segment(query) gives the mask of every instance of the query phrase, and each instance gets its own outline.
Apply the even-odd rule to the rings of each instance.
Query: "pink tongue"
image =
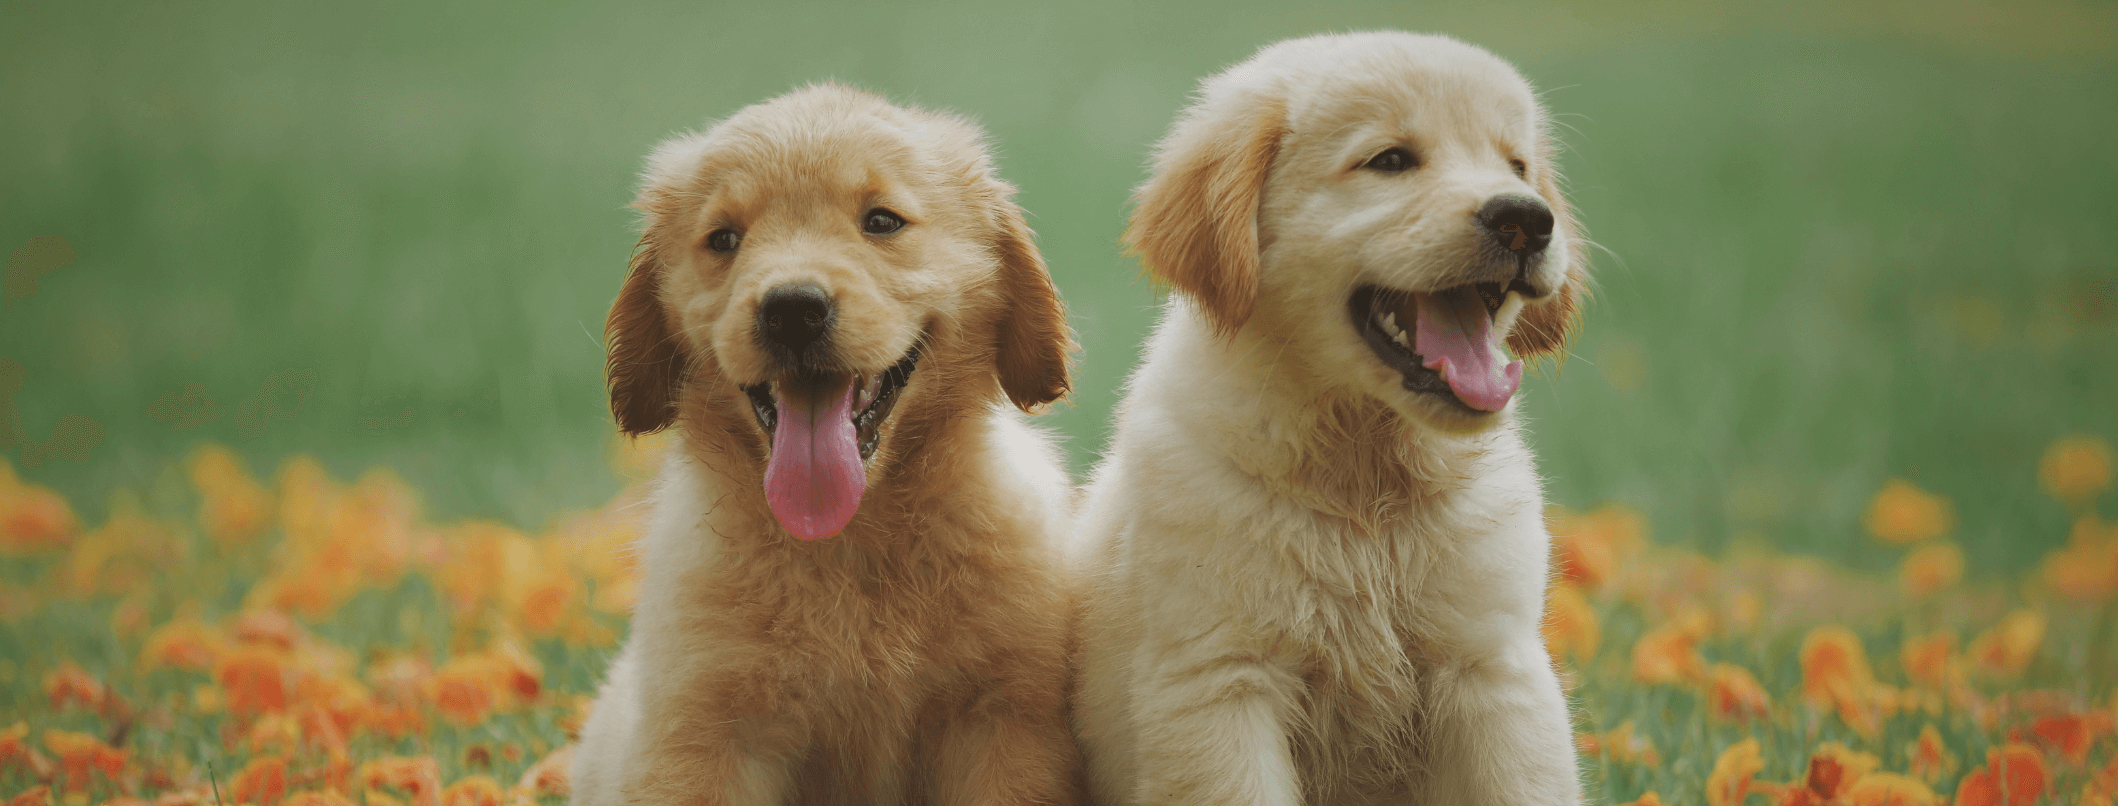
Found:
[[[771,453],[764,479],[767,501],[779,523],[795,537],[807,540],[829,537],[842,531],[857,510],[865,485],[865,472],[857,447],[851,409],[855,389],[852,384],[820,401],[803,401],[810,405],[823,404],[814,411],[792,400],[776,383],[775,398],[778,414]]]
[[[1423,366],[1439,371],[1457,397],[1467,405],[1485,412],[1503,409],[1521,382],[1521,361],[1500,362],[1504,359],[1496,335],[1491,332],[1488,311],[1475,293],[1466,288],[1436,294],[1416,293],[1418,311],[1413,350],[1423,357]]]

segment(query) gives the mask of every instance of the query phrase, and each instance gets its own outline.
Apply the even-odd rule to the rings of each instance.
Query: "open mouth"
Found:
[[[767,432],[771,445],[763,480],[766,499],[777,521],[794,537],[812,541],[842,532],[857,511],[866,488],[866,466],[879,445],[880,433],[919,358],[917,344],[895,366],[866,376],[838,373],[797,373],[743,388],[761,427]]]
[[[1486,414],[1504,408],[1520,385],[1521,362],[1508,357],[1501,344],[1526,300],[1537,295],[1527,283],[1521,281],[1476,283],[1430,292],[1412,292],[1375,285],[1360,285],[1349,299],[1349,313],[1367,345],[1385,365],[1402,373],[1404,389],[1448,402],[1470,414]]]
[[[902,389],[906,384],[919,359],[919,344],[915,344],[898,363],[889,368],[862,378],[849,407],[860,459],[864,462],[871,459],[879,443],[880,426],[890,414]],[[783,383],[803,384],[813,388],[835,387],[845,382],[844,376],[806,375],[741,387],[748,397],[757,420],[769,436],[776,436],[779,419],[779,406],[776,392]]]

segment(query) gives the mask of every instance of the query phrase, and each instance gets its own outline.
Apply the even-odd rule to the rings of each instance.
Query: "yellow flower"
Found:
[[[28,553],[63,547],[81,530],[67,501],[51,490],[39,485],[26,485],[19,482],[11,466],[4,457],[0,457],[0,551]]]
[[[1844,722],[1864,736],[1872,737],[1881,727],[1871,707],[1871,693],[1875,682],[1865,651],[1857,636],[1844,626],[1826,625],[1813,629],[1805,639],[1800,655],[1805,699],[1820,708],[1835,708]]]
[[[1907,556],[1899,572],[1901,587],[1908,597],[1917,600],[1954,585],[1961,577],[1965,566],[1962,550],[1950,541],[1940,541],[1919,547]]]
[[[1874,497],[1865,518],[1865,524],[1871,533],[1883,541],[1895,543],[1910,543],[1941,536],[1952,530],[1954,519],[1953,508],[1947,499],[1925,491],[1903,479],[1891,479]]]
[[[2045,616],[2035,610],[2019,609],[2004,617],[2001,622],[1974,638],[1967,648],[1966,654],[1977,669],[1993,676],[2012,678],[2020,675],[2035,657],[2042,644],[2047,624]]]
[[[1949,668],[1956,644],[1956,638],[1953,632],[1945,629],[1923,636],[1907,639],[1901,647],[1901,662],[1907,674],[1916,684],[1938,691],[1946,685]]]
[[[1741,720],[1765,717],[1769,713],[1771,698],[1750,672],[1740,667],[1724,663],[1714,665],[1711,675],[1710,703],[1715,714],[1724,719]]]
[[[1934,724],[1924,726],[1918,738],[1908,746],[1909,767],[1912,774],[1928,782],[1938,782],[1955,767],[1954,756],[1949,752]]]
[[[272,496],[247,470],[233,452],[223,446],[207,443],[194,450],[189,462],[189,475],[201,498],[198,520],[202,529],[224,548],[244,544],[259,536],[269,527],[273,513]]]
[[[1706,678],[1706,664],[1696,647],[1697,638],[1691,633],[1677,625],[1665,625],[1648,630],[1637,640],[1633,655],[1633,675],[1636,680],[1645,684],[1671,684],[1700,682]]]
[[[1709,806],[1740,806],[1752,791],[1753,777],[1764,768],[1759,741],[1754,738],[1747,738],[1728,747],[1717,759],[1706,783],[1706,798]]]
[[[2111,596],[2118,588],[2118,524],[2111,524],[2108,529],[2093,513],[2078,517],[2070,532],[2067,545],[2047,555],[2043,570],[2044,580],[2057,592],[2080,603],[2095,604]]]
[[[506,796],[497,781],[488,775],[472,775],[457,781],[444,789],[441,796],[442,806],[501,806]]]
[[[1553,586],[1548,599],[1548,613],[1544,628],[1544,634],[1548,649],[1554,661],[1559,661],[1570,655],[1584,662],[1594,657],[1600,638],[1600,630],[1596,613],[1579,587],[1570,583],[1562,582]]]
[[[1644,544],[1646,531],[1645,520],[1638,512],[1619,505],[1610,505],[1589,513],[1576,516],[1554,513],[1550,520],[1550,530],[1553,535],[1556,565],[1562,578],[1593,588],[1599,586],[1609,579],[1617,563]]]
[[[2057,440],[2046,450],[2039,468],[2039,480],[2045,491],[2064,503],[2085,506],[2110,487],[2113,479],[2113,450],[2101,437],[2090,435],[2074,435]]]
[[[1861,777],[1845,792],[1847,801],[1853,806],[1938,806],[1944,801],[1922,782],[1899,774],[1880,772],[1871,772]]]

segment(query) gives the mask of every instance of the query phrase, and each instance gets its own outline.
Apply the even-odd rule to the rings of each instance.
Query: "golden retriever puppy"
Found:
[[[1052,447],[1011,408],[1037,409],[1066,393],[1071,340],[1061,304],[1008,184],[995,177],[978,128],[954,116],[900,108],[870,94],[824,84],[746,108],[706,131],[667,141],[652,154],[637,205],[645,214],[644,234],[608,321],[610,392],[620,429],[636,435],[675,425],[682,437],[658,479],[650,523],[638,547],[643,580],[631,630],[584,727],[572,772],[575,804],[982,804],[1070,802],[1078,785],[1078,756],[1067,721],[1067,603],[1059,544],[1071,526],[1069,481]]]
[[[1120,410],[1111,451],[1094,475],[1081,519],[1092,589],[1085,596],[1075,719],[1095,798],[1107,804],[1562,804],[1581,798],[1567,704],[1540,634],[1550,549],[1539,482],[1511,406],[1525,359],[1560,349],[1585,276],[1538,100],[1513,68],[1488,52],[1447,38],[1380,31],[1284,41],[1209,79],[1160,145],[1153,175],[1138,192],[1127,241],[1173,293]]]

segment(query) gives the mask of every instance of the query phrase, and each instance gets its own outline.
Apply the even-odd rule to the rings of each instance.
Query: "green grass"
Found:
[[[323,7],[210,1],[158,4],[29,1],[0,8],[0,248],[59,235],[80,255],[0,311],[0,354],[27,372],[11,401],[24,433],[41,444],[67,414],[86,415],[104,434],[85,459],[26,467],[24,448],[5,447],[25,478],[60,489],[93,525],[110,490],[132,490],[159,512],[182,512],[187,492],[168,464],[202,438],[229,444],[266,472],[290,453],[314,453],[341,478],[384,465],[411,480],[435,521],[489,517],[534,528],[559,510],[600,505],[618,488],[602,461],[612,433],[601,384],[600,326],[635,236],[627,204],[642,156],[660,139],[809,81],[832,78],[978,117],[991,131],[1004,176],[1018,184],[1084,346],[1073,406],[1054,415],[1077,473],[1091,466],[1157,300],[1116,241],[1147,153],[1196,80],[1280,37],[1369,26],[1449,31],[1519,64],[1559,118],[1571,193],[1595,242],[1596,294],[1572,357],[1528,382],[1524,407],[1553,500],[1577,508],[1618,501],[1647,513],[1660,541],[1715,553],[1731,542],[1760,542],[1878,572],[1901,555],[1862,536],[1859,513],[1885,479],[1901,475],[1954,500],[1973,581],[2010,581],[2063,541],[2069,518],[2035,488],[2036,459],[2051,439],[2079,431],[2118,439],[2118,257],[2118,13],[2109,4],[1651,4],[1117,3],[1008,8],[987,4],[643,4],[598,8],[492,3]],[[1734,728],[1701,728],[1691,696],[1598,681],[1581,690],[1592,727],[1637,717],[1670,761],[1663,772],[1610,772],[1612,795],[1699,776]],[[108,601],[44,606],[34,628],[0,627],[2,723],[36,707],[31,672],[62,655],[100,672],[123,665],[129,650],[107,635]],[[386,613],[432,608],[430,591],[369,592],[326,630],[347,646],[412,641]],[[292,415],[244,439],[242,403],[288,369],[314,373],[309,392],[262,402]],[[221,416],[181,430],[147,414],[157,398],[191,383],[208,392]],[[1721,647],[1782,692],[1790,643]],[[561,689],[586,690],[601,657],[543,648]],[[1617,614],[1604,650],[1621,654],[1638,630]],[[8,559],[0,580],[29,585],[43,566]],[[164,697],[197,681],[150,678],[140,697]]]
[[[632,240],[629,194],[641,156],[659,139],[807,81],[833,77],[983,119],[1026,203],[1085,346],[1074,407],[1056,416],[1077,471],[1090,466],[1156,300],[1115,239],[1146,153],[1196,79],[1280,36],[1375,25],[1452,31],[1518,62],[1563,123],[1572,192],[1597,243],[1597,303],[1564,370],[1532,380],[1526,406],[1555,500],[1578,506],[1617,499],[1645,509],[1669,539],[1711,548],[1740,531],[1870,566],[1886,558],[1851,545],[1843,525],[1885,477],[1904,474],[1967,505],[1962,538],[1976,568],[2015,571],[2062,537],[2064,522],[2031,506],[2027,469],[2050,438],[2073,431],[2118,435],[2117,165],[2104,135],[2118,126],[2118,23],[2106,5],[2042,4],[2004,13],[1961,7],[1556,6],[1202,5],[999,8],[981,5],[520,7],[387,5],[353,10],[202,1],[168,5],[15,3],[0,12],[0,243],[64,236],[81,256],[6,309],[0,352],[29,372],[15,403],[28,436],[40,440],[69,412],[94,418],[107,435],[85,464],[58,461],[28,473],[76,494],[145,482],[156,464],[201,436],[231,443],[267,467],[291,451],[313,451],[343,474],[377,462],[406,472],[442,512],[537,522],[557,508],[595,503],[612,490],[592,461],[610,433],[600,386],[600,325]],[[233,412],[270,377],[289,368],[314,371],[314,390],[293,418],[240,441]],[[185,382],[198,383],[227,414],[181,433],[143,412]]]

